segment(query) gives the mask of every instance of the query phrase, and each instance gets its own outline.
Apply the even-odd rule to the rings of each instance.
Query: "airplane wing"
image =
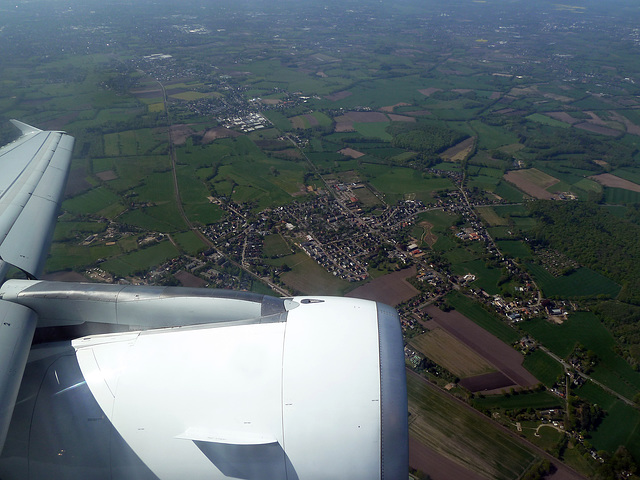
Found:
[[[21,130],[22,134],[16,141],[0,149],[0,240],[0,259],[6,265],[0,265],[0,281],[6,272],[7,264],[20,268],[32,277],[41,276],[55,226],[55,222],[67,179],[74,141],[73,137],[60,132],[44,131],[15,120],[10,121]]]
[[[53,282],[37,280],[43,269],[69,167],[73,138],[61,132],[47,132],[13,121],[23,133],[19,139],[0,150],[0,449],[0,477],[4,480],[15,478],[108,479],[240,478],[247,480],[325,480],[329,479],[392,480],[407,477],[408,455],[407,398],[402,335],[396,311],[389,306],[366,300],[326,297],[277,298],[253,293],[208,289]],[[118,327],[120,334],[106,331],[74,339],[61,350],[60,344],[38,345],[28,357],[36,326],[62,328],[85,323]],[[10,264],[28,273],[29,280],[3,280]]]
[[[23,134],[14,142],[0,149],[0,244],[0,283],[11,265],[19,268],[33,278],[41,274],[52,237],[57,213],[67,179],[74,139],[61,132],[45,132],[16,120],[10,120]],[[37,316],[33,310],[4,301],[0,301],[0,452],[3,447],[37,322]]]

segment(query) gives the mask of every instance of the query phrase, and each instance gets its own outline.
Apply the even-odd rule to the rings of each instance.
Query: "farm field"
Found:
[[[607,173],[594,176],[588,177],[596,181],[604,186],[609,187],[618,188],[635,192],[640,192],[640,185],[632,182],[623,178],[618,177],[612,174]]]
[[[120,202],[120,198],[108,189],[103,187],[99,187],[90,191],[63,202],[63,208],[70,212],[78,214],[97,214],[107,209],[111,206]]]
[[[538,349],[525,356],[523,366],[529,371],[546,386],[550,389],[563,374],[564,370],[560,363],[553,359],[551,357],[541,350]]]
[[[53,241],[61,241],[74,239],[78,235],[87,235],[103,232],[106,228],[106,224],[95,222],[60,221],[57,222],[54,234]]]
[[[545,391],[539,392],[523,393],[507,396],[487,396],[483,398],[476,398],[473,402],[476,406],[487,408],[516,409],[530,408],[537,409],[544,409],[562,407],[564,400],[555,395]]]
[[[127,211],[118,218],[123,225],[139,226],[148,231],[165,232],[175,232],[184,230],[186,226],[175,204],[173,203],[165,203],[165,204]]]
[[[411,435],[409,435],[409,465],[417,470],[424,472],[429,472],[431,478],[442,479],[453,478],[464,480],[485,480],[482,476],[465,468],[457,463],[442,455],[430,447],[421,443]]]
[[[487,478],[511,480],[519,477],[531,462],[537,459],[535,455],[496,427],[480,414],[472,411],[426,384],[409,371],[407,377],[407,384],[409,400],[410,424],[409,430],[412,437],[453,461]]]
[[[477,207],[476,209],[480,214],[484,220],[490,226],[494,226],[507,225],[508,223],[506,219],[497,214],[495,209],[491,207]]]
[[[537,169],[533,168],[526,170],[522,170],[510,171],[504,175],[505,179],[529,195],[539,199],[550,199],[554,197],[547,189],[559,182],[559,180]]]
[[[88,247],[75,244],[63,243],[53,243],[46,265],[45,271],[48,273],[60,271],[69,268],[68,265],[74,265],[78,272],[85,267],[94,263],[101,258],[106,258],[120,254],[122,250],[117,246],[113,246],[97,245]]]
[[[286,285],[294,290],[303,294],[332,295],[343,295],[351,288],[355,286],[332,275],[325,270],[307,255],[303,253],[297,253],[275,259],[266,261],[267,263],[280,266],[285,264],[292,270],[283,274],[282,278]]]
[[[432,177],[428,174],[424,174],[408,168],[398,168],[390,169],[383,166],[367,165],[360,168],[373,187],[385,195],[385,200],[389,203],[393,203],[410,195],[429,204],[432,200],[431,192],[436,191],[453,189],[453,184],[449,179],[445,178]]]
[[[456,310],[466,317],[472,320],[485,330],[498,338],[508,344],[510,344],[520,339],[518,334],[501,320],[490,313],[483,308],[478,303],[474,302],[458,292],[452,292],[447,297],[447,302]]]
[[[121,277],[125,277],[133,274],[141,270],[145,270],[150,265],[154,266],[179,255],[178,250],[167,240],[158,244],[139,250],[112,258],[100,264],[100,268],[113,274]]]
[[[462,275],[463,276],[470,273],[476,276],[476,280],[472,284],[476,287],[480,288],[493,295],[500,293],[501,290],[498,284],[501,275],[501,271],[497,268],[492,268],[487,266],[485,261],[478,258],[472,260],[459,263],[453,263],[453,271],[458,275]]]
[[[436,363],[442,366],[457,377],[464,378],[494,372],[495,368],[483,358],[453,336],[441,328],[437,328],[414,338],[409,341],[410,345]]]
[[[599,449],[614,450],[620,445],[626,445],[629,451],[636,456],[640,451],[640,411],[630,406],[591,383],[585,383],[575,393],[586,399],[601,406],[607,413],[598,427],[591,435],[592,444]]]
[[[291,248],[283,238],[278,234],[272,234],[264,237],[264,255],[269,258],[271,258],[289,255],[291,254]]]
[[[455,309],[446,313],[434,306],[428,306],[423,311],[429,315],[437,324],[473,350],[495,367],[515,385],[530,387],[538,383],[537,379],[522,367],[524,356],[502,341]],[[484,388],[477,388],[478,391]]]
[[[166,138],[164,135],[158,135],[150,129],[143,129],[139,130],[132,130],[104,135],[104,148],[106,157],[144,155],[150,153],[163,143]]]
[[[451,147],[444,151],[439,157],[446,161],[457,162],[461,161],[465,159],[472,153],[475,143],[475,137],[469,137],[458,144]]]
[[[626,189],[610,187],[606,187],[604,190],[605,203],[616,205],[623,204],[631,204],[640,203],[640,193]]]
[[[526,267],[533,276],[536,282],[543,292],[545,296],[550,297],[569,298],[605,295],[615,298],[622,287],[606,277],[586,267],[582,267],[567,275],[556,277],[552,276],[543,266],[531,263],[527,263]]]
[[[412,285],[404,279],[416,275],[416,268],[412,267],[407,269],[401,270],[381,276],[349,292],[345,296],[349,297],[367,299],[381,302],[393,306],[410,299],[419,293]]]
[[[584,345],[587,349],[592,350],[598,357],[598,361],[591,375],[596,379],[620,394],[632,397],[640,390],[640,373],[635,372],[627,362],[614,352],[615,340],[595,315],[590,312],[578,312],[569,316],[569,318],[560,325],[552,324],[544,320],[530,320],[521,324],[522,329],[528,333],[560,357],[565,358],[571,353],[577,343]]]
[[[498,247],[503,253],[511,258],[528,259],[532,257],[532,253],[526,244],[521,241],[517,240],[504,240],[496,242]]]
[[[186,231],[188,232],[183,232],[173,235],[174,239],[179,246],[190,255],[195,255],[199,253],[205,249],[205,246],[201,239],[194,233],[191,231]]]

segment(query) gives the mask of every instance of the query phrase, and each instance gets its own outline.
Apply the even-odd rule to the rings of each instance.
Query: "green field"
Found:
[[[570,125],[564,122],[560,121],[539,113],[536,113],[525,117],[529,120],[537,122],[546,125],[555,127],[566,128],[570,128]]]
[[[268,157],[245,135],[234,139],[225,139],[219,140],[215,143],[224,147],[225,154],[217,159],[217,170],[208,185],[217,195],[230,195],[234,201],[241,203],[252,202],[257,210],[285,204],[293,200],[292,195],[299,192],[304,182],[303,177],[306,168],[304,164],[291,161],[277,159]]]
[[[264,236],[263,251],[265,256],[269,258],[274,257],[286,256],[291,254],[291,248],[283,238],[280,234],[276,234]]]
[[[606,203],[611,204],[629,204],[640,203],[640,192],[636,192],[624,189],[619,188],[605,187],[604,190]]]
[[[515,217],[528,216],[528,212],[526,206],[522,205],[497,205],[492,207],[498,215],[504,218],[508,216],[511,217]]]
[[[624,445],[636,458],[640,457],[640,411],[636,408],[626,405],[621,401],[598,388],[589,384],[585,384],[577,392],[580,396],[584,396],[591,401],[600,405],[605,409],[606,413],[600,425],[591,434],[590,442],[596,449],[614,452],[620,445]],[[601,393],[595,395],[591,392],[592,388],[597,388]]]
[[[367,164],[369,165],[362,165],[359,169],[367,178],[370,183],[379,191],[384,194],[388,203],[394,203],[408,195],[413,194],[416,198],[428,203],[432,201],[431,192],[441,190],[447,190],[455,188],[452,183],[448,178],[435,177],[412,169],[399,167],[391,168],[387,166]]]
[[[332,295],[341,295],[358,285],[344,281],[329,273],[311,258],[303,253],[298,253],[271,260],[267,260],[266,263],[279,266],[286,264],[291,268],[291,271],[281,274],[281,278],[287,286],[303,294]]]
[[[530,320],[520,324],[521,328],[527,332],[557,355],[566,358],[573,350],[576,344],[580,343],[587,349],[592,350],[599,358],[591,376],[621,394],[631,398],[640,391],[640,373],[634,371],[630,365],[621,357],[615,353],[615,339],[592,312],[576,312],[560,325],[553,324],[545,320],[540,319]]]
[[[498,247],[502,253],[512,258],[518,258],[522,260],[532,258],[532,254],[530,250],[527,245],[523,242],[518,240],[510,241],[512,240],[504,240],[496,242]]]
[[[475,408],[479,407],[493,409],[493,408],[510,409],[524,409],[528,408],[541,409],[546,409],[559,407],[563,406],[564,400],[546,391],[539,391],[541,392],[521,393],[507,396],[501,395],[493,395],[482,398],[476,398],[472,401]]]
[[[149,267],[157,265],[171,258],[177,257],[179,254],[178,250],[167,240],[155,245],[146,248],[112,258],[100,264],[100,268],[117,276],[124,277],[146,271]]]
[[[103,244],[92,246],[84,246],[68,243],[54,243],[51,248],[49,256],[47,259],[45,270],[47,272],[55,272],[73,267],[74,271],[82,271],[84,268],[93,264],[99,259],[117,255],[121,252],[119,246],[106,246]]]
[[[459,215],[438,210],[433,210],[433,211],[422,213],[417,217],[416,222],[417,223],[424,221],[431,223],[433,227],[432,231],[436,232],[439,234],[446,234],[451,226],[459,219]]]
[[[455,274],[463,276],[470,273],[476,276],[476,280],[471,284],[475,287],[480,288],[492,295],[499,294],[502,289],[498,286],[498,282],[501,276],[501,270],[498,268],[488,267],[485,261],[481,259],[475,259],[470,261],[453,264],[452,267]]]
[[[279,112],[274,110],[270,110],[263,113],[266,118],[272,122],[275,127],[282,131],[288,131],[292,129],[292,125],[290,121],[286,116]]]
[[[207,203],[205,204],[192,204],[184,205],[185,214],[191,222],[207,225],[215,223],[221,220],[227,214],[219,206],[211,203]]]
[[[510,132],[509,132],[502,128],[488,125],[480,121],[475,120],[469,123],[477,134],[478,138],[478,147],[485,149],[494,149],[499,147],[516,143],[518,140],[517,136]]]
[[[547,354],[541,350],[538,349],[525,356],[523,366],[528,370],[547,387],[552,387],[555,383],[563,374],[563,368],[560,363],[553,359]]]
[[[449,237],[451,225],[456,222],[459,217],[457,214],[453,214],[437,210],[420,214],[416,219],[416,226],[412,231],[416,236],[421,238],[425,231],[420,225],[421,222],[427,222],[433,225],[430,232],[438,238],[432,248],[436,251],[441,252],[445,252],[457,248],[458,244]]]
[[[165,203],[165,204],[128,211],[119,217],[119,222],[126,225],[137,226],[149,231],[166,233],[184,230],[186,226],[180,214],[176,205],[172,203]]]
[[[172,235],[174,239],[179,246],[189,254],[194,255],[204,250],[205,250],[206,246],[202,240],[193,231],[188,231]]]
[[[465,248],[460,246],[451,249],[444,254],[445,258],[452,264],[458,264],[472,261],[477,259],[477,255]]]
[[[471,411],[462,404],[440,392],[412,374],[408,374],[407,379],[410,419],[410,436],[443,455],[486,478],[510,480],[518,478],[537,457],[519,442],[506,434],[481,414]]]
[[[531,263],[527,263],[526,268],[531,273],[539,287],[541,288],[545,296],[550,297],[571,298],[586,296],[606,295],[615,298],[620,291],[621,287],[611,280],[592,270],[585,267],[580,268],[568,275],[558,277],[554,277],[542,266]]]
[[[623,168],[617,169],[611,172],[614,175],[637,184],[640,184],[640,170],[636,167],[627,167]]]
[[[152,130],[148,129],[131,130],[104,135],[104,148],[106,157],[143,155],[150,153],[166,140],[156,135]]]
[[[64,202],[62,206],[63,209],[76,214],[96,214],[109,207],[120,202],[120,198],[105,187],[98,187]]]
[[[58,221],[55,229],[53,241],[62,241],[84,236],[87,236],[94,233],[101,233],[107,228],[107,223],[89,222],[63,221]]]
[[[522,202],[524,194],[519,190],[511,185],[507,181],[501,180],[492,192],[499,196],[501,198],[509,202]]]
[[[386,131],[387,126],[389,126],[390,122],[369,122],[361,123],[357,122],[352,125],[356,131],[363,135],[364,137],[368,137],[379,138],[383,140],[392,141],[392,136],[388,133]]]
[[[136,157],[118,158],[96,158],[91,161],[94,173],[112,170],[115,172],[118,178],[109,181],[109,187],[122,194],[128,191],[137,192],[136,187],[143,185],[147,177],[156,172],[164,172],[168,171],[170,164],[166,157],[160,156],[134,156]]]

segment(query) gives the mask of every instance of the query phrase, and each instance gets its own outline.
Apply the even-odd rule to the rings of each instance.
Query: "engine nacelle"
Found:
[[[73,341],[75,370],[87,382],[59,383],[69,368],[58,362],[51,365],[35,402],[29,456],[30,472],[64,472],[51,478],[84,478],[77,459],[92,453],[91,478],[110,478],[111,472],[117,472],[117,478],[140,478],[140,471],[120,465],[133,463],[118,445],[125,444],[157,479],[186,478],[268,480],[279,479],[406,479],[408,464],[407,401],[402,337],[396,311],[386,305],[364,300],[328,297],[297,297],[287,300],[284,312],[241,322],[221,322],[84,337]],[[101,422],[110,425],[89,442],[72,442],[54,448],[47,442],[48,456],[38,453],[36,432],[51,431],[40,424],[47,421],[46,411],[71,407],[62,401],[83,392],[95,406],[76,410],[73,438],[86,438],[85,429],[96,429]],[[156,312],[150,307],[144,314],[150,320]],[[105,465],[104,477],[98,475],[100,461]],[[0,474],[7,475],[0,460]]]

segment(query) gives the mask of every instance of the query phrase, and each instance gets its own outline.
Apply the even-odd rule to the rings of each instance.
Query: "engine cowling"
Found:
[[[71,475],[80,470],[66,467],[65,459],[77,459],[100,450],[102,459],[119,478],[139,478],[139,470],[122,467],[124,449],[101,446],[96,443],[125,444],[155,478],[252,479],[405,479],[408,466],[407,402],[402,338],[396,311],[386,305],[364,300],[327,297],[297,297],[285,300],[268,298],[259,310],[270,314],[250,319],[201,323],[190,320],[186,326],[87,336],[73,341],[74,362],[68,357],[50,367],[35,407],[39,411],[29,429],[44,431],[48,398],[53,408],[72,409],[63,399],[83,393],[85,405],[98,404],[76,418],[72,438],[86,438],[82,432],[104,422],[110,426],[90,443],[68,441],[61,454],[39,455],[36,448],[29,448],[29,462],[36,461],[41,471],[65,471],[59,478],[84,478]],[[71,385],[56,383],[71,362],[76,364],[76,374],[84,378]],[[148,324],[154,316],[165,317],[167,311],[155,311],[154,302],[148,302],[144,315]],[[102,412],[102,420],[96,420],[96,410]],[[92,478],[98,478],[94,461]],[[83,312],[92,310],[84,303]]]

